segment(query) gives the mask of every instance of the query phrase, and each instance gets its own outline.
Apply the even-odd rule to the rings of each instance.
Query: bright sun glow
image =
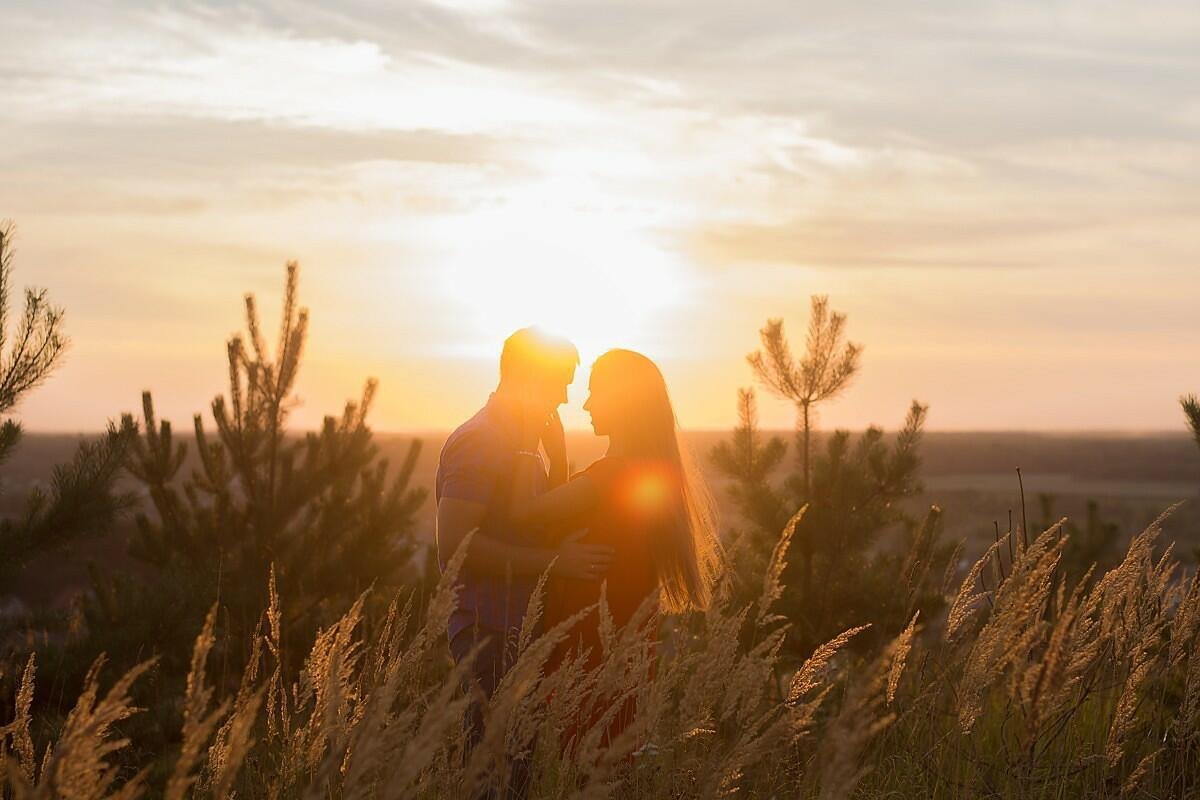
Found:
[[[470,237],[452,246],[440,278],[449,306],[462,312],[461,329],[468,334],[467,355],[494,356],[498,342],[519,327],[536,324],[571,339],[580,350],[585,365],[610,347],[622,346],[652,350],[665,313],[684,299],[690,288],[687,269],[632,226],[617,220],[542,209],[533,218],[517,208],[473,214],[459,223]],[[648,352],[654,358],[664,353]]]

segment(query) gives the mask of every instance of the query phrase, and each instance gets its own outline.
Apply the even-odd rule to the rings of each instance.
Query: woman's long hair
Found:
[[[708,608],[721,565],[721,548],[716,532],[716,517],[712,498],[679,436],[678,425],[661,371],[651,359],[631,350],[613,349],[599,357],[592,367],[592,380],[618,387],[623,396],[619,425],[627,446],[626,456],[644,462],[645,473],[640,487],[651,486],[653,519],[650,547],[659,580],[662,605],[668,611]],[[640,492],[636,477],[632,492]]]

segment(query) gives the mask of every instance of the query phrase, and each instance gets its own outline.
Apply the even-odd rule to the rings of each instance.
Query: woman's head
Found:
[[[626,446],[657,452],[667,431],[674,437],[675,419],[662,373],[654,362],[642,354],[630,350],[614,349],[605,353],[594,362],[589,380],[589,395],[582,408],[589,413],[595,434],[617,438]]]
[[[651,547],[659,574],[663,604],[670,611],[707,607],[720,564],[720,553],[711,498],[680,441],[674,412],[662,373],[654,362],[640,353],[616,348],[601,355],[593,365],[589,382],[589,396],[583,407],[591,414],[594,432],[610,437],[615,450],[638,464],[624,499],[631,513],[645,515],[653,539]]]

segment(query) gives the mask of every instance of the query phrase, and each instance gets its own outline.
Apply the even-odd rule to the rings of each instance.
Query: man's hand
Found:
[[[565,441],[565,435],[561,419],[556,408],[551,413],[541,432],[541,443],[546,453],[549,462],[551,486],[557,486],[565,482],[568,476],[567,455]]]
[[[546,418],[531,412],[528,405],[523,403],[520,408],[520,414],[518,440],[520,448],[529,451],[536,451],[546,423]]]
[[[601,579],[606,574],[614,559],[615,551],[610,546],[584,544],[579,541],[587,531],[580,531],[565,538],[556,551],[556,559],[551,573],[557,576],[571,579],[593,581]]]

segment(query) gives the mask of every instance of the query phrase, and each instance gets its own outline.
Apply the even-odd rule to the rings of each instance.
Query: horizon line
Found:
[[[1187,429],[1171,428],[1049,428],[1035,427],[1015,428],[924,428],[923,434],[981,435],[985,434],[1030,435],[1112,436],[1177,437],[1192,439],[1192,435]],[[384,436],[406,436],[445,435],[454,430],[456,426],[397,429],[382,429],[369,426],[372,434]],[[75,428],[65,429],[23,429],[23,435],[66,436],[93,436],[103,434],[105,429],[88,430]],[[722,428],[701,426],[693,427],[680,426],[680,430],[685,433],[710,433],[733,434],[733,427]],[[856,427],[846,426],[814,430],[815,435],[844,430],[854,433],[864,431],[873,426],[865,425]],[[764,427],[759,429],[762,433],[777,434],[799,433],[795,428]],[[565,429],[567,434],[593,433],[588,428],[573,427]],[[318,428],[297,428],[290,432],[299,433],[316,432]],[[900,428],[882,428],[885,434]]]

